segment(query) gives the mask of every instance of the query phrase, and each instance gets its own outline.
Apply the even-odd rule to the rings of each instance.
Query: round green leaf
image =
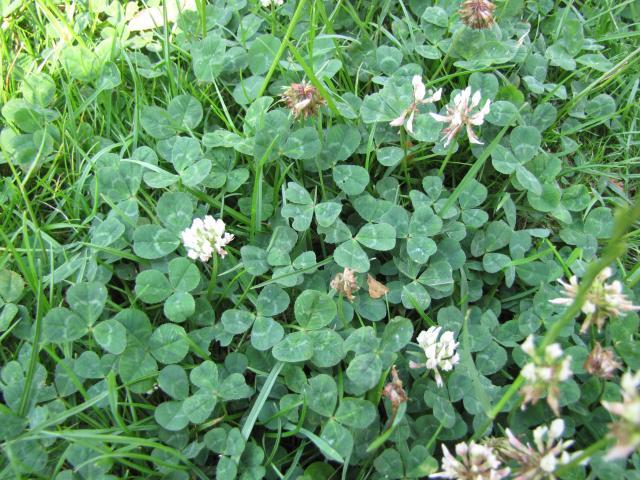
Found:
[[[199,101],[190,95],[185,94],[174,97],[167,106],[168,115],[169,114],[173,120],[174,124],[179,126],[184,129],[192,130],[198,126],[202,119],[203,115],[203,110]]]
[[[171,295],[164,303],[163,311],[166,317],[170,320],[178,323],[182,322],[195,313],[195,301],[192,295],[186,292],[178,291]]]
[[[248,50],[248,54],[249,68],[253,74],[258,75],[266,73],[276,56],[281,44],[280,40],[274,35],[259,35],[251,44]]]
[[[319,374],[310,379],[308,385],[305,389],[305,395],[310,409],[315,412],[326,417],[330,417],[333,415],[337,401],[337,386],[335,380],[330,375],[324,374]]]
[[[334,252],[334,259],[338,265],[344,268],[350,268],[360,273],[364,273],[368,271],[370,266],[368,256],[355,239],[345,241],[337,247]]]
[[[338,364],[345,356],[342,346],[344,341],[340,335],[335,331],[331,329],[321,329],[308,332],[309,337],[313,345],[314,352],[311,361],[314,365],[320,368],[328,368]]]
[[[387,251],[392,249],[395,247],[396,239],[396,234],[395,230],[391,225],[384,223],[380,223],[378,224],[368,224],[363,226],[358,233],[355,238],[359,242],[363,245],[374,250],[383,251]]]
[[[376,418],[376,409],[372,403],[363,399],[345,397],[347,398],[343,398],[335,414],[335,419],[342,424],[354,428],[367,428]]]
[[[24,281],[20,275],[10,270],[0,270],[0,300],[4,303],[10,303],[17,302],[21,297],[24,290]]]
[[[113,319],[102,321],[95,325],[92,331],[94,337],[97,343],[106,351],[115,355],[119,355],[125,350],[127,342],[126,339],[126,329],[121,323]]]
[[[354,165],[339,165],[334,168],[332,173],[334,181],[339,188],[348,195],[354,196],[363,192],[369,183],[369,174],[365,168]]]
[[[519,160],[522,163],[532,159],[539,149],[541,142],[541,134],[535,127],[527,126],[519,126],[514,128],[510,135],[510,144],[515,155]]]
[[[257,298],[256,306],[257,314],[266,317],[273,317],[283,312],[288,308],[290,301],[289,296],[284,289],[274,284],[270,284],[263,288]]]
[[[186,372],[181,366],[175,365],[168,365],[159,372],[158,379],[158,383],[160,388],[171,397],[176,400],[184,400],[189,395],[189,381]]]
[[[145,270],[139,273],[136,278],[135,292],[139,299],[146,303],[157,303],[166,299],[171,292],[171,288],[169,282],[165,276],[157,270],[151,269],[149,270]]]
[[[412,237],[408,238],[406,247],[409,257],[413,261],[420,264],[426,263],[431,256],[436,253],[437,249],[436,244],[431,238],[419,236],[420,237]]]
[[[182,401],[170,401],[159,404],[155,409],[154,417],[158,424],[168,431],[177,431],[181,430],[187,426],[189,422],[188,418],[182,409],[183,403]]]
[[[233,334],[239,334],[243,333],[249,329],[255,320],[255,315],[245,310],[233,309],[229,309],[222,314],[221,319],[223,325],[226,332]]]
[[[198,285],[200,281],[200,274],[198,268],[192,262],[185,258],[180,257],[170,261],[168,265],[169,277],[169,281],[174,290],[185,292],[189,292],[195,289]]]
[[[312,127],[303,127],[303,128],[296,130],[290,135],[287,138],[282,152],[284,156],[294,159],[308,159],[316,157],[322,151],[322,146],[316,129]]]
[[[289,334],[273,348],[272,353],[274,357],[278,360],[289,363],[294,362],[300,362],[308,360],[313,356],[314,351],[312,343],[307,333],[308,332],[295,332],[290,334]]]
[[[328,227],[333,224],[340,214],[342,207],[341,203],[333,202],[322,202],[324,203],[317,204],[314,209],[315,210],[316,220],[318,224],[323,227]]]
[[[251,343],[253,347],[260,351],[268,350],[281,341],[284,336],[284,328],[277,322],[270,318],[258,316],[254,322],[251,334]]]
[[[163,324],[156,329],[151,336],[149,343],[149,348],[152,355],[160,362],[166,364],[176,363],[182,360],[187,354],[189,350],[189,346],[184,328],[180,326],[172,324]]]
[[[348,378],[356,385],[361,388],[368,390],[372,388],[378,384],[382,371],[382,362],[379,356],[373,353],[365,353],[354,357],[350,363],[346,371]]]
[[[193,395],[188,397],[184,400],[182,410],[191,423],[198,424],[205,422],[208,419],[216,405],[217,401],[217,397],[210,392],[201,390]]]
[[[54,307],[43,317],[43,337],[44,341],[54,343],[60,343],[67,342],[79,339],[86,334],[89,328],[89,319],[83,318],[76,313],[64,307]]]
[[[183,192],[164,192],[157,204],[156,209],[158,217],[168,230],[176,234],[179,234],[191,225],[193,216],[193,203],[190,195]]]
[[[295,301],[294,312],[297,322],[304,328],[308,330],[315,330],[323,327],[327,325],[336,317],[337,311],[336,305],[332,298],[325,293],[314,290],[304,290]]]
[[[211,82],[221,73],[224,66],[225,58],[225,41],[216,33],[210,32],[203,40],[194,42],[191,49],[192,65],[197,79],[206,82]]]
[[[133,236],[133,249],[135,254],[145,259],[156,259],[164,257],[175,250],[179,244],[179,239],[177,235],[157,225],[142,225],[135,230]]]
[[[107,297],[107,290],[104,285],[98,282],[84,282],[73,285],[69,288],[66,293],[67,302],[73,311],[78,314],[91,325],[99,318],[104,308]]]

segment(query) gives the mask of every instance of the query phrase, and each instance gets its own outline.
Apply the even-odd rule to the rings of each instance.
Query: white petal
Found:
[[[412,80],[413,89],[414,93],[414,99],[417,103],[424,99],[426,92],[425,86],[420,75],[415,75]]]

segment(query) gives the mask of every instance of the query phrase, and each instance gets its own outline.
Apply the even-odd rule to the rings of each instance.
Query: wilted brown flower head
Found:
[[[391,401],[394,412],[400,404],[406,402],[408,398],[406,393],[403,387],[403,383],[398,374],[395,364],[391,370],[391,382],[386,384],[383,390],[383,396],[387,398]]]
[[[281,96],[293,114],[294,118],[302,117],[307,118],[316,114],[320,106],[325,105],[325,101],[314,86],[304,81],[300,83],[294,83],[287,87]]]
[[[370,297],[376,299],[381,298],[389,292],[389,289],[382,283],[375,279],[372,275],[368,274],[367,279],[368,288]]]
[[[354,297],[353,293],[360,289],[353,269],[345,268],[343,272],[336,274],[330,283],[330,287],[346,297],[349,301],[353,301]]]
[[[621,369],[621,364],[616,361],[614,353],[611,349],[603,349],[600,343],[598,341],[588,356],[584,364],[585,370],[589,373],[604,379],[608,379],[612,378],[616,370]]]
[[[491,2],[487,0],[467,0],[462,3],[462,8],[458,11],[464,24],[473,29],[487,29],[492,27],[495,23],[493,13],[495,9],[495,5]]]

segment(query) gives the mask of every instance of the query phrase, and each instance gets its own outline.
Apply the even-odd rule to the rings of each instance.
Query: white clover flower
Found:
[[[640,306],[634,306],[628,299],[623,292],[623,287],[621,282],[617,280],[607,285],[606,280],[612,276],[612,268],[606,267],[595,278],[587,294],[586,299],[581,309],[586,316],[581,326],[581,332],[584,333],[593,322],[600,332],[604,326],[605,320],[610,317],[617,317],[623,312],[640,310]],[[572,276],[567,284],[560,279],[558,281],[564,290],[564,296],[550,300],[552,304],[569,306],[573,303],[579,289],[579,284],[576,276]]]
[[[443,454],[442,467],[443,471],[430,475],[430,478],[443,478],[461,480],[499,480],[508,476],[510,472],[509,468],[501,468],[501,463],[491,447],[479,444],[472,441],[468,446],[466,443],[458,443],[455,448],[456,455],[461,459],[459,460],[451,454],[444,444],[442,446]]]
[[[271,5],[278,6],[282,6],[284,2],[284,0],[260,0],[261,6],[267,8],[271,6]]]
[[[559,412],[559,384],[572,377],[571,364],[571,356],[565,356],[560,344],[554,343],[547,346],[542,356],[537,355],[532,334],[521,344],[522,349],[532,360],[525,364],[521,371],[521,375],[525,380],[525,384],[521,389],[523,400],[523,410],[528,403],[534,404],[546,394],[547,403],[557,416]]]
[[[439,370],[450,371],[459,361],[459,355],[455,351],[458,345],[454,338],[454,333],[451,331],[446,331],[437,339],[443,327],[431,327],[426,331],[421,331],[417,338],[417,342],[423,350],[426,357],[426,362],[422,363],[410,362],[410,368],[417,368],[425,367],[430,370],[433,370],[437,385],[443,387],[443,381]]]
[[[533,431],[534,447],[528,443],[524,444],[507,428],[506,434],[510,444],[502,452],[502,456],[507,459],[514,460],[518,464],[514,472],[514,480],[530,480],[546,478],[555,478],[554,473],[558,467],[568,463],[581,454],[580,451],[572,453],[568,452],[569,447],[573,444],[573,440],[563,441],[562,436],[565,427],[563,419],[555,419],[550,426],[540,426]]]
[[[439,89],[426,98],[426,88],[420,75],[416,75],[412,78],[413,94],[414,98],[412,104],[404,110],[400,116],[390,122],[389,125],[399,127],[405,125],[405,119],[406,121],[406,129],[408,132],[413,133],[413,122],[415,115],[418,111],[418,106],[421,104],[426,104],[435,102],[440,100],[443,89]]]
[[[603,401],[602,404],[611,414],[617,417],[616,421],[610,424],[610,431],[609,436],[615,439],[616,443],[609,452],[606,458],[611,460],[616,459],[625,458],[640,447],[640,370],[635,373],[627,372],[622,375],[621,382],[621,386],[622,402],[613,402]]]
[[[187,254],[189,258],[196,259],[206,262],[212,257],[214,251],[222,257],[226,256],[225,246],[233,240],[234,235],[225,232],[225,223],[220,219],[216,220],[213,216],[207,215],[202,219],[198,218],[194,219],[191,226],[183,231],[181,235],[182,242],[187,250]]]
[[[471,87],[468,87],[464,90],[456,94],[453,100],[454,105],[446,107],[447,114],[443,115],[432,113],[430,114],[435,120],[449,124],[443,130],[445,144],[443,145],[448,146],[464,125],[465,126],[470,143],[479,144],[484,144],[478,138],[472,128],[473,125],[478,126],[484,123],[484,117],[490,112],[490,101],[488,98],[482,108],[472,113],[480,103],[481,99],[481,92],[477,91],[472,95]]]

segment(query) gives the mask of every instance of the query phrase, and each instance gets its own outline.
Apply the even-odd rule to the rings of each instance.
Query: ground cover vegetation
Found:
[[[638,338],[640,203],[634,203],[638,176],[639,2],[524,0],[180,0],[124,2],[104,0],[1,0],[0,61],[2,131],[0,135],[0,478],[13,479],[396,479],[640,479],[640,348]]]

